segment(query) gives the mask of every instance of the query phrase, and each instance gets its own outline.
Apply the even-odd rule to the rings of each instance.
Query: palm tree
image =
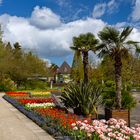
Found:
[[[73,46],[71,47],[70,48],[75,51],[82,52],[83,58],[84,75],[84,83],[88,83],[88,52],[91,51],[95,51],[96,46],[98,43],[98,41],[92,33],[88,33],[86,34],[82,34],[77,37],[73,37]]]
[[[121,32],[112,27],[106,27],[101,31],[100,31],[98,35],[102,42],[97,48],[98,51],[99,49],[99,55],[100,57],[104,57],[108,55],[112,57],[114,59],[115,75],[116,93],[116,108],[121,109],[121,95],[122,81],[121,77],[122,63],[122,57],[127,57],[129,53],[130,48],[133,46],[136,48],[136,51],[139,51],[138,44],[138,42],[130,40],[127,39],[131,32],[132,32],[133,28],[129,27],[124,28]]]

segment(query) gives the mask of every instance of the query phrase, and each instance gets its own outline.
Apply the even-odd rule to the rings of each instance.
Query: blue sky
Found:
[[[65,60],[71,63],[73,52],[69,48],[72,44],[72,37],[77,36],[82,33],[91,32],[96,35],[101,29],[107,25],[116,26],[114,27],[120,28],[130,25],[134,27],[133,33],[131,38],[137,40],[139,39],[140,31],[140,9],[139,11],[140,4],[140,0],[0,0],[0,23],[2,24],[2,28],[4,32],[4,41],[9,41],[13,43],[18,41],[22,46],[26,50],[31,50],[45,60],[50,60],[50,61],[59,65]]]
[[[66,22],[68,22],[74,20],[88,17],[92,16],[93,9],[97,4],[108,3],[111,1],[109,0],[66,0],[23,0],[3,0],[3,1],[0,8],[0,14],[8,13],[9,14],[12,16],[15,16],[30,17],[31,14],[35,6],[39,6],[42,7],[44,6],[49,8],[55,13],[56,13],[61,16],[62,19]],[[128,16],[129,16],[132,11],[134,3],[133,0],[117,0],[115,9],[114,7],[113,9],[114,11],[109,13],[102,17],[100,18],[112,24],[113,23],[125,21],[127,21]],[[112,17],[113,19],[113,20],[111,19]]]

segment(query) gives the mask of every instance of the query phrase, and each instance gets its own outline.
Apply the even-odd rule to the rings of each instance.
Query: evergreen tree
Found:
[[[77,82],[79,82],[83,80],[84,75],[83,70],[82,55],[80,51],[75,51],[73,59],[72,68],[72,70],[71,75],[73,76],[71,76],[73,80]]]

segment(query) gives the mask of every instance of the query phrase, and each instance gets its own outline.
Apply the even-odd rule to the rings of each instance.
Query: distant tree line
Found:
[[[30,51],[26,52],[23,50],[21,45],[17,42],[16,43],[12,45],[8,42],[9,43],[4,43],[2,40],[2,33],[0,30],[0,90],[4,90],[5,87],[10,88],[10,87],[12,88],[14,83],[15,88],[17,88],[21,86],[26,85],[27,80],[32,77],[42,76],[46,76],[47,72],[47,70],[46,63],[36,55],[34,54]]]

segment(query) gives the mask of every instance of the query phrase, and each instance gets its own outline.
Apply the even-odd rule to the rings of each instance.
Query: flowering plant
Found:
[[[16,100],[22,104],[33,103],[47,103],[48,102],[53,103],[54,101],[55,100],[51,98],[41,99],[36,98],[38,99],[34,99],[30,98],[32,99],[18,99]]]
[[[30,95],[26,92],[6,92],[6,94],[10,96],[15,96],[13,97],[18,96],[28,96]]]
[[[138,124],[136,124],[136,126],[131,128],[127,126],[125,121],[121,119],[117,120],[112,118],[109,120],[108,121],[104,120],[94,120],[82,118],[74,114],[68,113],[66,114],[63,110],[55,108],[53,102],[48,102],[44,103],[31,103],[25,104],[25,108],[28,109],[32,109],[37,116],[40,116],[44,119],[43,126],[47,126],[49,128],[54,128],[53,131],[55,128],[55,132],[60,132],[64,135],[67,135],[72,137],[72,139],[81,140],[140,140],[140,125]],[[8,96],[6,96],[14,100],[12,96],[12,98]],[[30,112],[31,110],[27,111]]]
[[[44,108],[46,109],[42,108],[35,108],[34,110],[37,112],[41,115],[45,117],[50,119],[50,120],[59,122],[59,125],[63,126],[65,128],[72,128],[71,125],[71,124],[76,122],[76,121],[80,119],[77,115],[69,113],[67,114],[66,115],[65,111],[61,110],[62,109],[52,108]]]
[[[126,126],[126,122],[124,120],[120,119],[118,120],[111,118],[111,119],[107,121],[103,120],[95,120],[91,123],[87,123],[89,122],[87,120],[81,121],[77,121],[77,122],[72,124],[73,130],[74,130],[74,134],[77,138],[78,137],[83,133],[85,138],[89,140],[95,139],[98,140],[140,140],[140,125],[136,125],[136,127],[134,127],[130,128]]]
[[[31,96],[46,96],[44,97],[48,96],[47,97],[51,95],[51,92],[42,92],[44,91],[40,92],[42,91],[39,92],[35,91],[37,92],[33,91],[35,92],[31,92]]]
[[[55,104],[53,103],[48,103],[50,102],[46,103],[29,103],[25,104],[25,108],[29,109],[36,108],[44,108],[55,107]]]

